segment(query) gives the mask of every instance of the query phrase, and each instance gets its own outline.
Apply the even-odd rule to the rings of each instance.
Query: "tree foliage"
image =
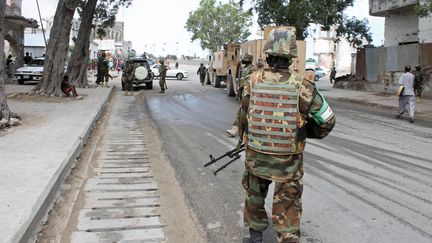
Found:
[[[252,0],[253,6],[258,15],[258,24],[261,26],[274,25],[279,26],[284,25],[295,26],[297,30],[297,39],[303,39],[308,35],[307,28],[312,23],[321,25],[322,30],[329,30],[332,26],[336,26],[337,30],[337,39],[342,36],[346,36],[353,46],[357,46],[362,42],[362,38],[366,38],[369,42],[372,40],[367,20],[360,20],[346,17],[343,13],[345,9],[353,5],[354,0],[268,0]]]
[[[123,6],[127,7],[131,5],[132,0],[82,0],[77,10],[81,21],[76,43],[73,50],[67,71],[70,77],[71,83],[81,87],[85,87],[88,85],[87,74],[87,61],[89,57],[89,48],[91,29],[95,27],[97,35],[101,38],[106,35],[106,28],[114,26],[115,22],[115,17],[120,7]],[[97,28],[93,23],[95,19],[98,24]]]
[[[116,16],[121,6],[128,7],[131,5],[133,0],[100,0],[95,12],[95,21],[100,24],[97,27],[96,32],[97,36],[102,39],[102,38],[106,36],[106,29],[114,26],[116,20]]]
[[[369,43],[372,42],[372,37],[370,32],[370,28],[368,25],[368,20],[365,18],[361,20],[358,19],[354,17],[350,18],[345,17],[343,20],[343,24],[339,25],[336,31],[337,40],[339,40],[341,36],[345,37],[348,41],[354,47],[358,47],[362,46],[364,40],[368,41]]]
[[[247,37],[251,34],[248,29],[252,24],[251,20],[253,11],[249,10],[244,11],[241,6],[233,1],[223,4],[214,0],[201,0],[198,8],[194,11],[189,13],[189,17],[186,23],[185,28],[192,33],[191,40],[200,40],[202,49],[206,48],[215,51],[222,46],[228,43],[242,42],[246,41]]]
[[[416,5],[415,9],[417,14],[421,17],[425,17],[432,13],[432,0],[424,0],[426,1],[421,1]]]

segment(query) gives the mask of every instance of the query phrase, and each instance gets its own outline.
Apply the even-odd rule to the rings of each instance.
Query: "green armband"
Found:
[[[319,91],[317,90],[318,95],[321,97],[322,101],[322,105],[319,111],[315,113],[312,113],[312,117],[317,124],[320,125],[326,123],[332,116],[333,118],[333,112],[329,106],[325,99]]]

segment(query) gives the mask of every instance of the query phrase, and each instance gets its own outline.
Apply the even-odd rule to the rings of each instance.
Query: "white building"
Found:
[[[430,15],[424,18],[420,18],[414,11],[414,7],[420,0],[369,0],[369,9],[370,15],[375,16],[385,17],[385,38],[384,47],[391,47],[401,45],[420,43],[432,43],[432,16]]]
[[[352,73],[352,61],[353,59],[352,54],[356,54],[356,49],[350,45],[350,43],[344,38],[340,38],[340,40],[336,42],[336,32],[334,28],[329,29],[331,30],[325,31],[321,30],[321,26],[317,25],[313,35],[314,42],[313,53],[317,58],[318,62],[317,66],[324,67],[330,70],[333,66],[336,68],[338,75],[336,76]]]

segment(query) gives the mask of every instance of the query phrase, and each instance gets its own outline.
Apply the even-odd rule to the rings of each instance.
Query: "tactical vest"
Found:
[[[304,148],[304,141],[299,141],[298,136],[299,129],[303,126],[304,120],[298,109],[299,95],[301,81],[293,73],[288,80],[270,80],[263,79],[261,73],[254,73],[251,77],[251,88],[250,101],[248,113],[248,130],[247,135],[248,141],[247,146],[259,153],[281,155],[298,154],[302,152]],[[269,75],[269,72],[264,73]]]

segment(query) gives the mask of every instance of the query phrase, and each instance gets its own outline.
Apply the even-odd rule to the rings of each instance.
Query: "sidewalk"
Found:
[[[69,172],[71,166],[81,151],[92,129],[113,89],[111,84],[111,88],[100,87],[76,90],[85,98],[81,100],[64,97],[37,97],[29,98],[25,96],[9,97],[8,102],[11,111],[18,113],[23,118],[23,122],[20,126],[14,127],[0,134],[0,193],[0,242],[27,242],[35,238],[34,231],[39,228],[39,224],[51,207],[56,191],[62,180]],[[7,85],[5,90],[8,94],[29,92],[35,85]]]
[[[386,95],[382,93],[376,93],[372,92],[351,90],[343,89],[333,88],[328,79],[320,79],[316,84],[324,96],[329,99],[335,99],[355,103],[364,104],[377,107],[391,109],[397,109],[394,111],[392,111],[396,116],[398,107],[398,97],[394,95]],[[421,99],[421,101],[416,103],[415,115],[428,116],[432,117],[432,99]]]

